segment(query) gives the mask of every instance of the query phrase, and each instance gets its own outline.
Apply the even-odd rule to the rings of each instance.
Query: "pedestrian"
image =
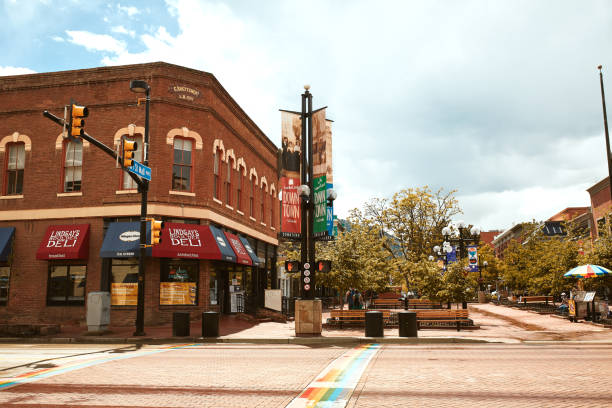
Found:
[[[363,309],[363,298],[359,291],[357,290],[356,290],[354,295],[354,299],[353,301],[354,305],[354,309],[360,310]]]
[[[348,305],[348,309],[351,310],[353,309],[353,304],[354,306],[353,299],[353,289],[351,288],[349,288],[346,293],[346,302]]]

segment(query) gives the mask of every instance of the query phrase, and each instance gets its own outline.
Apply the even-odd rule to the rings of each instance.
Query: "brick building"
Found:
[[[146,80],[151,89],[149,164],[153,172],[148,195],[148,216],[167,221],[162,244],[150,251],[145,262],[145,324],[168,322],[175,311],[189,311],[194,316],[205,310],[232,312],[263,304],[264,288],[276,286],[275,265],[279,216],[277,193],[277,148],[255,124],[211,74],[161,62],[144,64],[37,74],[0,77],[0,161],[3,174],[0,201],[0,322],[49,322],[84,321],[88,292],[111,291],[111,323],[131,325],[136,315],[140,198],[135,184],[106,153],[86,141],[64,139],[61,127],[41,115],[45,109],[62,118],[70,97],[89,108],[85,132],[108,146],[116,149],[123,137],[137,142],[136,160],[141,161],[145,118],[144,104],[138,105],[136,100],[144,95],[130,92],[130,79]]]
[[[608,228],[609,232],[612,227],[612,205],[610,189],[612,188],[611,184],[610,177],[607,177],[587,189],[591,200],[591,206],[593,227],[591,230],[592,239],[596,239],[604,233],[604,229]]]

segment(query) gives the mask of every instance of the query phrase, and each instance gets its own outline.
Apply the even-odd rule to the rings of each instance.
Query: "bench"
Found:
[[[382,298],[372,299],[372,304],[374,308],[405,309],[405,301],[398,299]],[[442,304],[440,302],[436,302],[425,299],[408,299],[408,309],[414,309],[419,308],[419,309],[442,308]]]
[[[445,309],[443,310],[414,310],[416,313],[418,329],[429,327],[456,327],[457,331],[460,331],[462,324],[465,326],[473,326],[473,322],[469,318],[469,314],[467,309]]]
[[[549,302],[553,302],[553,296],[523,296],[520,298],[520,302],[525,305],[528,303],[540,303],[544,302],[547,306]]]
[[[365,313],[368,311],[378,311],[382,312],[383,316],[383,324],[388,325],[391,317],[391,313],[389,309],[377,310],[371,310],[373,309],[365,310],[366,309],[358,310],[354,310],[332,309],[330,312],[330,319],[326,322],[329,324],[339,324],[341,328],[345,324],[349,325],[354,324],[365,325]]]

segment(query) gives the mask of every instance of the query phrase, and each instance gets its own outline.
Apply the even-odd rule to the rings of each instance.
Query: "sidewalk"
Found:
[[[109,344],[138,343],[148,344],[204,342],[223,343],[276,343],[314,345],[318,344],[325,345],[372,342],[373,338],[366,338],[363,327],[344,329],[323,329],[321,336],[311,337],[296,337],[294,322],[283,323],[250,321],[237,315],[231,315],[220,318],[220,338],[202,338],[201,321],[191,321],[189,337],[172,337],[172,324],[145,327],[145,336],[133,337],[134,327],[120,327],[110,326],[108,332],[96,334],[88,333],[86,327],[74,326],[62,326],[61,333],[33,338],[0,338],[0,343],[102,343]],[[403,338],[399,337],[397,328],[384,329],[384,338],[375,338],[377,343],[481,343],[485,342],[502,343],[545,342],[549,341],[612,343],[612,329],[586,322],[572,323],[567,320],[550,315],[542,315],[532,312],[491,304],[469,304],[470,317],[480,329],[457,331],[453,329],[435,329],[419,330],[417,338]],[[324,322],[330,313],[324,313]]]

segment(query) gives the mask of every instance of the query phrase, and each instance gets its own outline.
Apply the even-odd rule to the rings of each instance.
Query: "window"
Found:
[[[6,176],[5,195],[21,195],[23,192],[23,182],[25,158],[25,143],[22,142],[18,143],[12,143],[8,144],[8,158],[6,166]]]
[[[271,205],[270,206],[270,225],[271,227],[275,227],[274,219],[275,211],[275,207],[276,203],[275,202],[275,198],[273,194],[272,193],[270,200]]]
[[[0,306],[6,306],[8,302],[8,298],[10,278],[10,266],[0,266]]]
[[[227,167],[226,186],[226,204],[227,204],[231,206],[232,205],[231,196],[231,181],[232,163],[232,159],[228,157],[227,163]]]
[[[597,220],[597,225],[598,237],[600,237],[604,236],[605,232],[605,223],[606,225],[605,219],[606,218],[602,217]]]
[[[63,185],[63,192],[76,192],[81,191],[82,169],[82,142],[79,138],[71,141],[68,141],[64,144],[65,148],[65,153]]]
[[[237,210],[242,212],[243,210],[243,206],[242,202],[243,198],[242,196],[243,188],[243,173],[240,167],[238,169],[238,178],[237,193],[236,202]]]
[[[260,205],[261,211],[261,215],[260,219],[262,223],[265,222],[265,204],[266,196],[263,184],[261,187],[261,201]]]
[[[121,259],[113,258],[111,262],[111,306],[137,306],[138,280],[138,258],[129,258]]]
[[[210,305],[217,305],[218,303],[218,295],[219,291],[217,277],[217,272],[215,271],[211,271],[209,275],[209,299]]]
[[[190,139],[174,138],[174,149],[172,190],[179,191],[191,191],[192,150],[192,142]]]
[[[213,159],[214,163],[214,167],[213,171],[214,175],[214,181],[213,179],[214,184],[213,189],[213,197],[220,200],[220,150],[216,148],[215,153]]]
[[[86,284],[86,265],[59,265],[51,264],[49,267],[49,276],[47,296],[47,304],[60,306],[77,305],[84,305]]]
[[[198,289],[197,280],[199,273],[199,262],[196,260],[167,260],[161,269],[160,284],[160,305],[198,305]]]
[[[133,159],[139,163],[143,163],[143,149],[144,145],[143,141],[143,137],[139,136],[132,136],[132,137],[125,135],[124,139],[128,141],[135,141],[137,145],[137,149],[134,151],[134,155]],[[127,171],[123,171],[123,178],[122,189],[128,190],[137,189],[137,185],[135,181],[129,176]]]
[[[254,218],[255,215],[254,210],[255,212],[254,204],[255,198],[256,180],[254,176],[251,179],[251,191],[249,208],[249,212],[250,216]]]

